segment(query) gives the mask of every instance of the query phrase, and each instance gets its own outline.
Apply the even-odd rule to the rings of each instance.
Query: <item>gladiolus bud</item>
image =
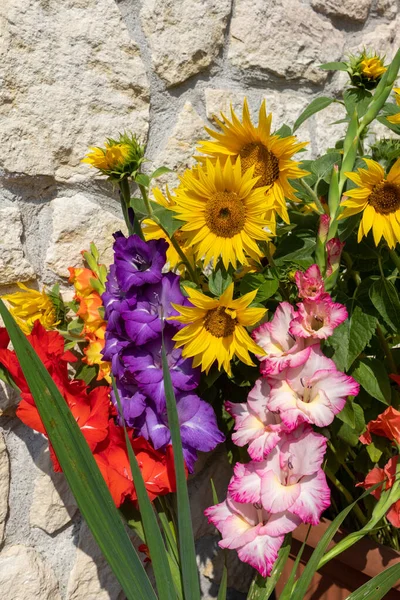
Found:
[[[345,244],[338,239],[340,238],[333,238],[326,243],[327,258],[327,265],[326,276],[329,276],[339,268],[341,254]]]

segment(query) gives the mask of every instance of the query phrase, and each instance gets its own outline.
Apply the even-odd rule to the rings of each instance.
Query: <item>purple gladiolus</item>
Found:
[[[116,278],[120,287],[123,292],[128,292],[133,289],[148,284],[153,284],[161,281],[162,275],[162,269],[166,260],[166,253],[168,246],[167,242],[163,239],[157,240],[152,240],[146,243],[136,235],[132,235],[127,238],[118,236],[114,242],[115,272]]]

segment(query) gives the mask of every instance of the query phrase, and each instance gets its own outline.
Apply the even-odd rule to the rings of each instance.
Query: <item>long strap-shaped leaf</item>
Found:
[[[283,544],[279,551],[278,556],[273,568],[270,576],[264,579],[261,575],[257,574],[252,583],[247,598],[249,600],[268,600],[272,594],[281,575],[290,553],[291,543],[291,534],[287,534]]]
[[[395,584],[400,580],[400,563],[391,566],[368,581],[347,597],[346,600],[381,600],[392,587]]]
[[[156,582],[159,600],[176,600],[177,595],[174,591],[174,585],[168,561],[166,548],[157,521],[153,506],[148,496],[138,462],[131,445],[126,429],[125,422],[123,423],[125,438],[135,488],[138,499],[140,512],[145,536],[145,540],[149,550]],[[116,387],[114,377],[112,384],[121,417],[123,420],[123,412],[117,387]]]
[[[188,491],[185,470],[179,421],[175,397],[165,351],[164,341],[162,349],[162,363],[167,410],[169,427],[171,432],[171,436],[174,455],[174,461],[176,477],[177,495],[179,549],[183,588],[185,600],[200,600],[200,591],[191,517]]]
[[[9,334],[22,369],[40,415],[63,471],[77,502],[79,508],[93,535],[129,600],[157,600],[156,596],[145,571],[124,527],[123,522],[83,435],[60,392],[33,348],[19,328],[0,299],[0,312]]]

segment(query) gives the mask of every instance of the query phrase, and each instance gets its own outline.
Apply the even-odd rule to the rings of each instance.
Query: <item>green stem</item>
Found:
[[[356,478],[347,465],[344,460],[340,460],[340,459],[334,446],[331,441],[328,441],[328,445],[332,452],[336,457],[338,461],[348,474],[349,475],[351,479],[355,480]]]
[[[141,184],[138,184],[141,194],[146,206],[148,213],[149,217],[151,217],[153,212],[150,203],[148,196],[147,190],[145,186]]]
[[[321,202],[316,193],[304,180],[305,179],[301,179],[300,181],[302,185],[307,192],[313,199],[320,213],[320,214],[324,214],[325,212]]]
[[[376,330],[377,336],[383,351],[386,357],[390,371],[395,374],[397,373],[397,367],[395,362],[389,345],[379,324],[378,323]]]
[[[389,249],[389,254],[392,261],[396,267],[400,274],[400,259],[395,250],[393,249]]]
[[[129,235],[133,235],[134,231],[133,225],[130,220],[128,211],[130,206],[130,191],[129,182],[126,176],[118,182],[120,190],[120,198],[121,206],[124,218],[126,224],[128,229]]]
[[[351,495],[348,491],[330,470],[329,468],[325,467],[325,472],[328,478],[342,494],[350,505],[354,501]],[[362,526],[365,527],[368,522],[358,505],[355,505],[353,510]]]

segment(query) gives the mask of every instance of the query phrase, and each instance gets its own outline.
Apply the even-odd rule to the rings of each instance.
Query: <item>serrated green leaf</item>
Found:
[[[389,406],[391,399],[391,391],[389,378],[385,368],[380,360],[373,358],[364,358],[357,362],[351,373],[352,377],[373,397],[385,404]]]
[[[210,292],[214,295],[218,297],[222,295],[223,293],[232,282],[232,277],[223,267],[219,266],[216,270],[211,273],[208,279],[208,283]]]
[[[273,296],[279,287],[279,282],[277,279],[267,278],[261,273],[249,273],[242,278],[240,282],[240,290],[241,294],[245,294],[254,290],[258,289],[254,302],[262,302]]]
[[[361,434],[365,428],[365,421],[364,414],[363,410],[361,406],[354,402],[352,406],[354,413],[354,425],[350,426],[349,424],[345,423],[342,424],[337,433],[337,436],[342,440],[349,445],[353,447],[358,444],[358,439]]]
[[[300,115],[295,122],[293,126],[293,133],[299,128],[301,124],[314,114],[322,110],[331,104],[335,100],[332,98],[324,97],[320,97],[313,100]]]
[[[354,429],[356,421],[354,408],[353,403],[350,399],[347,399],[345,406],[341,412],[336,415],[339,420],[346,424],[351,428]]]
[[[325,70],[334,70],[347,71],[348,67],[346,63],[342,62],[329,62],[318,66],[322,69]]]
[[[373,283],[370,289],[369,295],[372,303],[376,309],[381,315],[387,325],[396,333],[400,330],[400,303],[396,289],[392,283],[385,278],[381,278],[380,280]]]
[[[400,563],[397,563],[386,569],[368,581],[347,597],[346,600],[381,600],[400,579]]]
[[[152,217],[167,233],[169,237],[172,237],[175,232],[185,223],[175,218],[173,211],[167,208],[161,207],[158,205],[153,211]]]
[[[339,163],[341,159],[341,155],[335,152],[331,152],[324,155],[314,161],[313,162],[311,167],[312,171],[319,179],[323,179],[328,176],[331,172],[334,165]]]
[[[327,345],[333,348],[335,352],[332,357],[339,371],[345,371],[347,363],[348,358],[349,336],[350,328],[350,324],[348,320],[347,320],[334,330],[333,335],[329,337],[327,341]]]
[[[156,600],[156,596],[141,562],[127,534],[123,522],[95,460],[83,435],[68,406],[48,372],[31,345],[18,327],[2,301],[0,299],[0,313],[8,331],[23,372],[48,435],[69,485],[83,517],[86,521],[95,539],[129,600]]]
[[[98,371],[97,367],[93,365],[83,364],[82,364],[80,368],[76,371],[75,375],[75,379],[78,379],[84,381],[87,386],[91,381],[97,377],[97,373]]]
[[[372,95],[371,93],[364,89],[358,88],[350,88],[344,91],[343,97],[347,112],[350,117],[351,117],[356,109],[359,118],[363,116],[367,109],[371,99]]]
[[[350,321],[349,338],[348,353],[345,368],[346,372],[350,368],[354,361],[364,349],[370,341],[376,329],[377,323],[377,319],[373,316],[366,314],[358,305],[353,312]]]

